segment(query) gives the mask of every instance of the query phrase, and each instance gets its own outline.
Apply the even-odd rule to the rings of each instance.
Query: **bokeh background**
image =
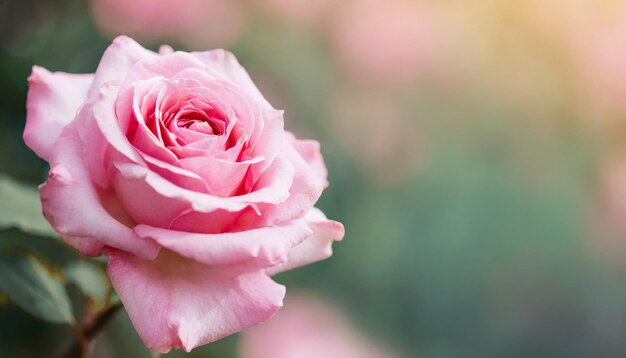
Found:
[[[191,352],[192,357],[279,357],[263,349],[304,341],[285,357],[365,357],[365,351],[373,357],[626,357],[626,3],[621,0],[477,0],[471,1],[417,0],[0,0],[0,171],[33,186],[45,180],[46,166],[22,143],[28,75],[34,63],[55,71],[93,72],[104,49],[116,34],[128,34],[154,50],[163,42],[185,51],[223,47],[232,50],[273,105],[286,110],[286,127],[301,137],[320,140],[331,183],[318,204],[329,217],[343,222],[348,232],[331,259],[277,276],[288,288],[286,303],[290,311],[312,306],[312,313],[302,313],[223,340]],[[5,301],[0,311],[0,356],[29,357],[71,337],[68,327],[43,323]],[[123,312],[96,342],[96,357],[150,357]],[[341,350],[304,354],[337,345]],[[178,350],[167,357],[187,356]]]

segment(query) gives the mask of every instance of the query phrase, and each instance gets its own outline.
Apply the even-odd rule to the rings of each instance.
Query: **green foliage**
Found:
[[[92,261],[82,260],[74,260],[64,267],[64,271],[70,283],[74,285],[85,295],[94,301],[101,303],[105,301],[110,291],[110,285],[103,268]]]
[[[54,274],[32,255],[16,252],[0,252],[0,289],[19,307],[39,318],[54,323],[74,323],[69,298],[65,290],[64,284],[61,278]]]
[[[98,303],[103,303],[110,288],[110,284],[106,276],[102,263],[96,260],[84,258],[74,249],[67,246],[57,238],[43,237],[22,232],[16,229],[0,231],[0,251],[24,251],[37,258],[52,270],[62,277],[64,282],[74,286],[93,302]]]
[[[53,230],[45,220],[42,215],[38,192],[33,188],[28,187],[16,182],[5,175],[0,174],[0,206],[0,229],[17,228],[23,231],[43,235],[55,235]]]
[[[23,250],[27,250],[37,256],[59,267],[63,267],[70,264],[73,261],[80,259],[80,255],[74,250],[68,247],[57,238],[44,237],[23,232],[17,229],[0,231],[0,250],[14,250],[18,249]]]
[[[0,308],[0,357],[21,358],[46,357],[61,357],[68,347],[72,340],[72,330],[70,326],[66,324],[62,325],[41,320],[35,317],[14,305]]]

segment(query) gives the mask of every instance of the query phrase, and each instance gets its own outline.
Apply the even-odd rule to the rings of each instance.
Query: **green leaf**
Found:
[[[50,236],[56,236],[56,234],[44,218],[42,214],[40,201],[38,192],[35,188],[26,186],[15,181],[4,174],[0,174],[0,207],[0,229],[14,228],[18,228],[24,231]]]
[[[22,358],[35,357],[65,357],[63,354],[72,342],[74,337],[73,330],[69,325],[61,325],[54,323],[43,321],[12,304],[11,305],[0,309],[0,357]]]
[[[109,281],[104,270],[104,264],[94,259],[88,259],[84,258],[74,249],[57,239],[48,237],[43,237],[25,233],[15,229],[0,231],[0,250],[4,249],[6,251],[25,250],[44,260],[46,264],[63,271],[68,281],[79,289],[86,296],[93,300],[92,301],[101,303],[103,302],[110,287]]]
[[[57,323],[74,323],[71,311],[70,300],[61,281],[50,273],[43,264],[33,256],[17,252],[0,252],[0,290],[6,294],[10,299],[14,303],[24,310],[46,321]]]
[[[47,262],[60,268],[70,265],[74,261],[79,260],[81,256],[76,250],[68,246],[59,239],[31,234],[26,233],[16,229],[10,229],[8,230],[0,231],[0,250],[8,251],[23,250],[27,250],[33,253]]]
[[[107,278],[103,268],[94,262],[83,260],[77,260],[72,262],[63,269],[69,281],[73,284],[84,294],[97,302],[104,302],[110,289],[109,281]]]

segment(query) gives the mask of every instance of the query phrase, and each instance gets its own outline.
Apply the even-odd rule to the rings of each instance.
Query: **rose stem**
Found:
[[[98,313],[93,320],[82,327],[82,328],[77,325],[73,325],[76,338],[76,340],[65,355],[66,358],[84,358],[88,357],[92,347],[93,340],[100,332],[114,317],[116,312],[122,307],[122,303],[117,303]]]

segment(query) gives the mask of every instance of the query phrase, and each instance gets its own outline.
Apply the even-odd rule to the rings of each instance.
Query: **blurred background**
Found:
[[[113,36],[126,33],[152,49],[165,42],[183,50],[203,50],[222,47],[233,51],[274,107],[285,109],[286,127],[301,137],[320,140],[332,183],[317,204],[329,217],[345,223],[346,235],[329,260],[277,276],[288,288],[285,311],[270,323],[193,351],[191,357],[293,358],[312,357],[626,357],[626,3],[621,0],[477,0],[469,2],[438,0],[0,0],[0,171],[34,186],[45,180],[46,166],[22,142],[28,74],[35,63],[53,71],[92,72]],[[5,304],[0,310],[0,357],[30,357],[72,337],[68,327],[40,322],[19,309]],[[97,341],[96,357],[150,357],[123,312]],[[179,350],[166,357],[188,356]]]

